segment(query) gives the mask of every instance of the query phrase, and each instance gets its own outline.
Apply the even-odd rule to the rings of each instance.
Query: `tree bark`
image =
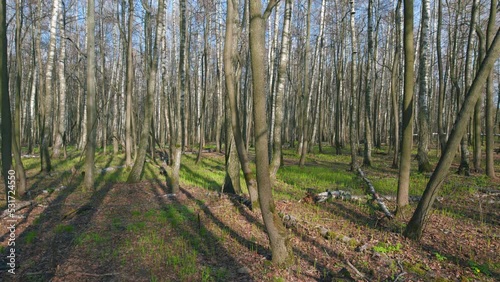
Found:
[[[495,144],[494,137],[494,115],[495,111],[493,107],[494,106],[493,97],[493,72],[492,70],[488,77],[486,84],[487,89],[486,94],[486,108],[485,112],[486,124],[486,175],[491,178],[496,178],[494,166],[494,159],[493,152]],[[486,47],[488,48],[491,46],[495,32],[495,23],[497,10],[497,6],[498,0],[491,0],[490,10],[490,14],[488,23],[486,39]]]
[[[275,121],[273,139],[273,153],[270,168],[270,176],[272,181],[274,182],[276,178],[277,172],[281,164],[282,146],[282,135],[283,113],[283,102],[285,91],[285,78],[289,60],[290,46],[290,24],[293,7],[293,2],[290,0],[286,0],[285,5],[285,12],[283,25],[282,42],[278,71],[276,99],[275,104],[276,107],[275,112]]]
[[[174,113],[175,131],[173,138],[174,138],[173,159],[172,186],[172,193],[178,193],[180,189],[180,170],[183,141],[182,137],[183,125],[183,114],[182,116],[184,105],[185,80],[186,40],[186,0],[179,0],[180,14],[180,31],[179,66],[177,78],[176,105]]]
[[[265,66],[264,62],[265,54],[265,20],[270,11],[269,6],[263,16],[262,12],[261,1],[250,1],[250,36],[249,40],[251,53],[252,83],[254,91],[253,102],[254,110],[253,112],[255,127],[256,166],[259,200],[263,218],[269,238],[272,252],[272,262],[278,265],[286,265],[292,263],[293,257],[287,237],[287,232],[276,209],[273,197],[269,171],[268,146],[268,137],[266,117],[266,92],[265,87],[266,83],[265,72],[262,71]]]
[[[12,167],[12,140],[11,136],[12,132],[12,123],[10,106],[9,87],[8,62],[7,51],[7,42],[6,5],[6,1],[2,0],[0,3],[0,89],[1,95],[0,99],[1,133],[1,149],[2,175],[5,183],[6,203],[8,203],[9,189],[9,171]]]
[[[146,54],[147,62],[149,66],[147,77],[147,90],[145,100],[143,126],[141,127],[141,131],[138,150],[136,159],[127,180],[128,183],[134,183],[140,181],[143,170],[146,157],[146,151],[147,149],[151,126],[153,113],[155,107],[154,102],[154,97],[156,90],[156,83],[158,64],[158,46],[161,42],[164,31],[164,19],[163,14],[164,4],[164,0],[158,0],[158,7],[156,23],[156,31],[154,37],[155,39],[152,48],[150,48],[152,55]],[[152,146],[154,149],[154,142]]]
[[[417,156],[419,172],[430,172],[432,168],[429,161],[428,154],[428,149],[430,138],[429,113],[428,105],[429,93],[429,60],[428,58],[429,54],[430,34],[429,29],[430,1],[428,0],[423,0],[422,2],[420,46],[419,49],[420,53],[419,72],[420,86],[419,84],[418,117],[419,134],[418,151]]]
[[[66,128],[65,124],[67,119],[66,116],[66,90],[65,67],[66,50],[65,43],[66,42],[65,35],[65,20],[64,1],[60,2],[63,4],[60,9],[59,21],[60,29],[60,35],[61,39],[60,44],[60,51],[58,61],[58,66],[59,90],[59,98],[58,113],[59,117],[58,126],[55,130],[56,130],[56,137],[54,145],[53,156],[54,158],[58,158],[60,154],[61,149],[63,149],[64,157],[66,157],[66,151],[64,142],[65,128]]]
[[[400,168],[399,172],[397,200],[397,208],[400,209],[408,205],[411,159],[411,155],[413,132],[413,101],[414,97],[413,92],[414,80],[414,57],[413,34],[413,0],[404,0],[404,55],[404,86],[403,109],[403,137],[401,147]]]
[[[126,84],[125,88],[126,92],[126,100],[125,123],[125,151],[126,159],[125,163],[127,166],[131,166],[133,162],[132,157],[132,149],[133,145],[132,136],[132,95],[134,79],[132,39],[133,30],[134,14],[134,0],[129,0],[129,9],[128,28],[127,47],[126,70]]]
[[[240,125],[237,102],[236,99],[236,89],[235,64],[237,60],[236,50],[237,44],[237,30],[236,32],[238,18],[237,17],[237,2],[234,0],[227,0],[227,11],[226,30],[223,59],[224,57],[224,68],[226,88],[227,93],[231,110],[231,124],[238,154],[252,205],[252,207],[258,207],[258,193],[253,173],[250,168],[248,157],[240,130]]]
[[[87,116],[86,122],[87,136],[87,140],[85,164],[85,169],[84,184],[87,189],[95,189],[94,185],[95,163],[94,163],[96,144],[96,84],[95,71],[96,67],[95,46],[95,0],[88,0],[87,13],[87,110],[86,108]]]
[[[372,157],[371,155],[373,139],[372,134],[371,106],[372,86],[372,69],[371,62],[373,58],[373,21],[372,14],[373,4],[373,0],[368,0],[368,36],[367,57],[366,61],[365,90],[365,108],[364,115],[365,127],[364,136],[365,140],[364,145],[364,150],[363,165],[370,167],[372,162]]]
[[[392,165],[393,168],[398,168],[399,152],[400,147],[399,140],[399,103],[398,99],[399,83],[399,75],[401,47],[400,39],[401,37],[401,26],[400,24],[401,20],[400,13],[402,2],[402,0],[398,0],[395,13],[396,14],[395,19],[396,31],[395,40],[395,50],[393,62],[392,66],[391,83],[391,106],[394,123],[394,131],[393,135],[394,141],[394,149]]]
[[[15,104],[15,113],[13,117],[14,121],[12,148],[12,152],[15,160],[16,176],[19,182],[16,188],[18,195],[23,195],[26,190],[26,173],[21,158],[21,112],[22,114],[21,105],[22,79],[23,69],[23,64],[21,56],[22,53],[21,48],[21,35],[23,19],[22,10],[23,5],[22,0],[16,0],[16,32],[15,36],[16,52],[16,81]]]
[[[52,75],[56,42],[56,30],[59,8],[59,1],[55,0],[53,3],[52,14],[50,24],[50,34],[48,56],[46,65],[45,90],[43,102],[42,122],[40,155],[42,171],[47,173],[51,171],[52,168],[50,159],[49,148],[51,134],[50,133],[53,105]]]
[[[351,32],[351,46],[352,50],[351,65],[351,96],[349,101],[350,115],[350,129],[351,163],[351,170],[356,172],[357,166],[357,118],[356,114],[357,110],[357,93],[356,89],[357,73],[357,47],[357,36],[355,22],[355,0],[350,0],[351,8],[350,24]]]
[[[482,89],[495,62],[500,55],[500,29],[498,29],[491,45],[487,52],[486,56],[468,91],[461,109],[454,124],[449,138],[447,142],[446,147],[428,183],[421,199],[415,211],[404,232],[404,236],[418,241],[422,235],[424,226],[427,220],[428,215],[437,196],[437,192],[444,181],[456,153],[456,149],[466,131],[469,120],[476,103],[482,92]]]

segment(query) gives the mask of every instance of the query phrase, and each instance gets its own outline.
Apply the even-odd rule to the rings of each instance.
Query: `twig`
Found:
[[[110,276],[115,276],[120,274],[118,273],[111,273],[97,274],[82,272],[75,272],[73,273],[82,275],[95,277]]]
[[[349,267],[350,267],[354,270],[357,275],[363,279],[368,280],[364,274],[359,271],[356,267],[351,264],[349,260],[346,260],[347,263]]]

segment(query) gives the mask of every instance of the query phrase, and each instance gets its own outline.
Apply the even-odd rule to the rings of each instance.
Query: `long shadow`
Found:
[[[196,251],[204,257],[207,265],[213,267],[219,265],[223,267],[232,266],[232,273],[226,273],[232,277],[224,277],[224,281],[234,281],[235,278],[249,280],[253,279],[250,274],[236,274],[238,269],[243,266],[237,260],[224,251],[225,247],[221,245],[218,237],[206,228],[204,223],[201,223],[200,214],[196,214],[181,203],[175,198],[170,199],[173,202],[167,202],[164,197],[158,194],[158,190],[152,190],[156,194],[156,198],[163,211],[173,207],[179,214],[184,215],[187,219],[191,221],[191,224],[180,224],[173,228],[176,235],[188,241],[190,246],[196,249]],[[241,237],[228,226],[225,225],[219,220],[197,199],[184,189],[181,188],[181,192],[185,194],[190,199],[196,202],[205,215],[221,229],[227,231],[234,238],[238,238],[240,243],[244,246],[257,246],[257,249],[264,253],[267,249]]]
[[[50,281],[55,277],[58,266],[64,264],[71,254],[74,247],[74,241],[78,235],[85,231],[89,225],[95,213],[101,205],[103,200],[108,193],[112,186],[108,184],[95,191],[87,202],[74,211],[73,215],[70,213],[62,214],[64,203],[68,198],[72,194],[80,187],[83,181],[83,176],[79,175],[76,180],[65,189],[61,191],[38,218],[37,222],[31,225],[20,234],[16,241],[16,259],[20,265],[15,278],[5,272],[0,273],[0,280],[10,279],[13,281],[26,281],[34,279],[38,281]],[[33,233],[37,238],[39,234],[43,234],[40,239],[30,244],[27,243],[27,237],[32,236]],[[96,184],[102,182],[103,175],[97,175]],[[110,262],[106,262],[107,267],[112,268],[113,264]],[[46,236],[47,232],[51,235]]]
[[[201,211],[203,211],[206,216],[215,224],[222,230],[227,231],[232,238],[233,238],[241,245],[248,248],[250,250],[255,250],[259,254],[267,258],[271,258],[271,253],[270,249],[261,245],[251,241],[243,237],[219,219],[210,210],[203,202],[195,197],[188,191],[182,188],[181,187],[181,192],[186,195],[186,196],[197,204]]]

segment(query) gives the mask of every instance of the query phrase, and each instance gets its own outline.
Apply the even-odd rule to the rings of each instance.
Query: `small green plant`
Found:
[[[74,226],[70,225],[58,224],[55,228],[55,233],[59,234],[64,233],[70,233],[74,231]]]
[[[30,244],[34,242],[36,238],[36,231],[30,231],[26,234],[25,238],[25,242],[26,244]]]
[[[447,260],[447,257],[440,254],[441,253],[436,252],[434,253],[435,255],[437,260],[441,262]]]
[[[471,260],[468,261],[469,266],[476,275],[482,273],[488,276],[491,276],[491,272],[488,264],[487,263],[481,264]]]
[[[398,243],[395,245],[387,244],[383,243],[379,243],[378,245],[373,247],[373,250],[380,253],[385,253],[400,252],[401,248],[401,245],[402,244]]]

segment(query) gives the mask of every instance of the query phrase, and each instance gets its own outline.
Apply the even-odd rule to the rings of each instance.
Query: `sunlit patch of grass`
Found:
[[[354,188],[353,175],[352,173],[342,171],[334,170],[331,168],[320,166],[307,166],[301,167],[295,165],[291,166],[283,166],[278,172],[277,178],[286,183],[300,189],[313,188],[316,190],[322,191],[330,189],[339,189]]]

